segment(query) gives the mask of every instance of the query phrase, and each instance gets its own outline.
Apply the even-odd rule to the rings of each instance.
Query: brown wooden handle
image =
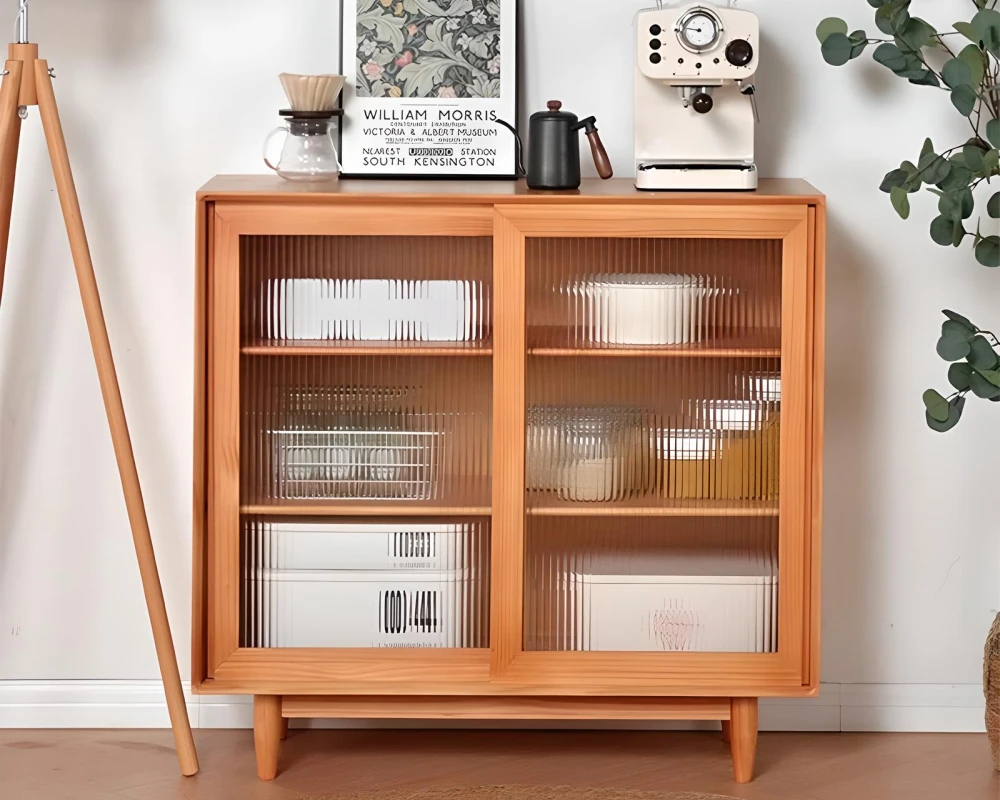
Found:
[[[612,178],[614,174],[613,168],[606,150],[601,139],[598,131],[596,129],[587,132],[587,137],[590,143],[597,171],[600,177],[605,180]]]

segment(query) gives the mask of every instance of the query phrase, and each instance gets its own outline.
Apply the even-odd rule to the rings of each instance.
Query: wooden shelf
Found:
[[[770,330],[731,337],[720,338],[712,341],[681,345],[644,346],[588,344],[581,343],[571,331],[554,328],[538,328],[529,331],[529,355],[540,357],[652,357],[669,358],[673,357],[702,358],[771,358],[776,359],[781,358],[780,331]]]
[[[779,504],[775,501],[687,500],[673,500],[649,497],[612,503],[588,503],[536,497],[530,497],[526,511],[529,516],[608,516],[707,517],[777,517],[779,512]]]
[[[485,485],[440,499],[422,501],[418,500],[286,500],[260,504],[241,505],[240,513],[245,515],[262,516],[306,516],[323,517],[334,516],[379,517],[491,516],[490,488]]]
[[[493,353],[492,343],[488,342],[336,342],[321,344],[310,342],[272,342],[242,346],[241,351],[242,355],[257,356],[422,356],[447,357],[490,357]]]

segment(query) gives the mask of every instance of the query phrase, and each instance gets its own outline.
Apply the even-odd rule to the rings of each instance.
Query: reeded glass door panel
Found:
[[[284,346],[313,347],[324,344],[360,348],[377,344],[419,349],[451,347],[476,351],[489,349],[492,327],[492,240],[484,237],[432,237],[258,236],[242,238],[243,282],[243,340],[250,347]]]
[[[245,236],[241,238],[240,487],[240,645],[255,648],[485,648],[489,643],[491,415],[492,397],[492,239],[478,237]]]
[[[526,508],[524,642],[525,650],[771,653],[777,648],[779,466],[782,386],[781,345],[782,246],[780,241],[725,239],[552,239],[527,239],[526,302],[529,353],[526,390]]]
[[[490,527],[488,518],[464,520],[340,519],[260,517],[243,517],[241,556],[243,574],[240,615],[241,646],[262,648],[488,648]]]
[[[542,354],[569,349],[620,350],[624,349],[727,350],[777,351],[780,347],[781,289],[781,242],[776,240],[704,239],[531,238],[527,242],[526,265],[529,348]]]
[[[571,651],[769,653],[777,651],[778,601],[777,520],[773,518],[585,518],[529,519],[526,542],[524,631],[526,650]]]

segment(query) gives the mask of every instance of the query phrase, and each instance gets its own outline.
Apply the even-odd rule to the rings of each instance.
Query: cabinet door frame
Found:
[[[820,383],[820,311],[816,224],[818,208],[801,204],[761,206],[724,204],[657,206],[497,206],[495,242],[494,439],[494,472],[492,578],[491,680],[511,691],[542,694],[635,695],[704,695],[757,696],[814,694],[818,689],[818,481],[821,440],[817,431]],[[523,648],[524,565],[526,520],[525,480],[526,346],[526,242],[532,238],[744,238],[782,241],[782,433],[780,449],[779,546],[779,649],[774,654],[698,653],[527,652]]]
[[[439,650],[395,649],[260,649],[239,647],[240,545],[240,432],[241,288],[240,239],[241,235],[493,237],[493,208],[480,205],[414,205],[401,214],[393,204],[368,203],[297,205],[219,202],[207,208],[209,236],[205,296],[207,364],[205,386],[206,435],[204,453],[207,463],[205,535],[204,651],[205,667],[200,687],[204,691],[242,693],[363,694],[399,694],[402,686],[412,695],[477,693],[474,687],[488,685],[489,653],[487,649]]]

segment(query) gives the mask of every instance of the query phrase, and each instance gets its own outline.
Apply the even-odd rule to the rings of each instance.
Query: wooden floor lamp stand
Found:
[[[22,120],[28,107],[37,106],[40,113],[68,235],[121,479],[177,751],[182,773],[187,776],[196,774],[199,767],[187,711],[128,428],[88,243],[52,85],[52,74],[46,61],[38,59],[38,44],[11,43],[0,90],[0,294],[9,240],[16,167]]]

